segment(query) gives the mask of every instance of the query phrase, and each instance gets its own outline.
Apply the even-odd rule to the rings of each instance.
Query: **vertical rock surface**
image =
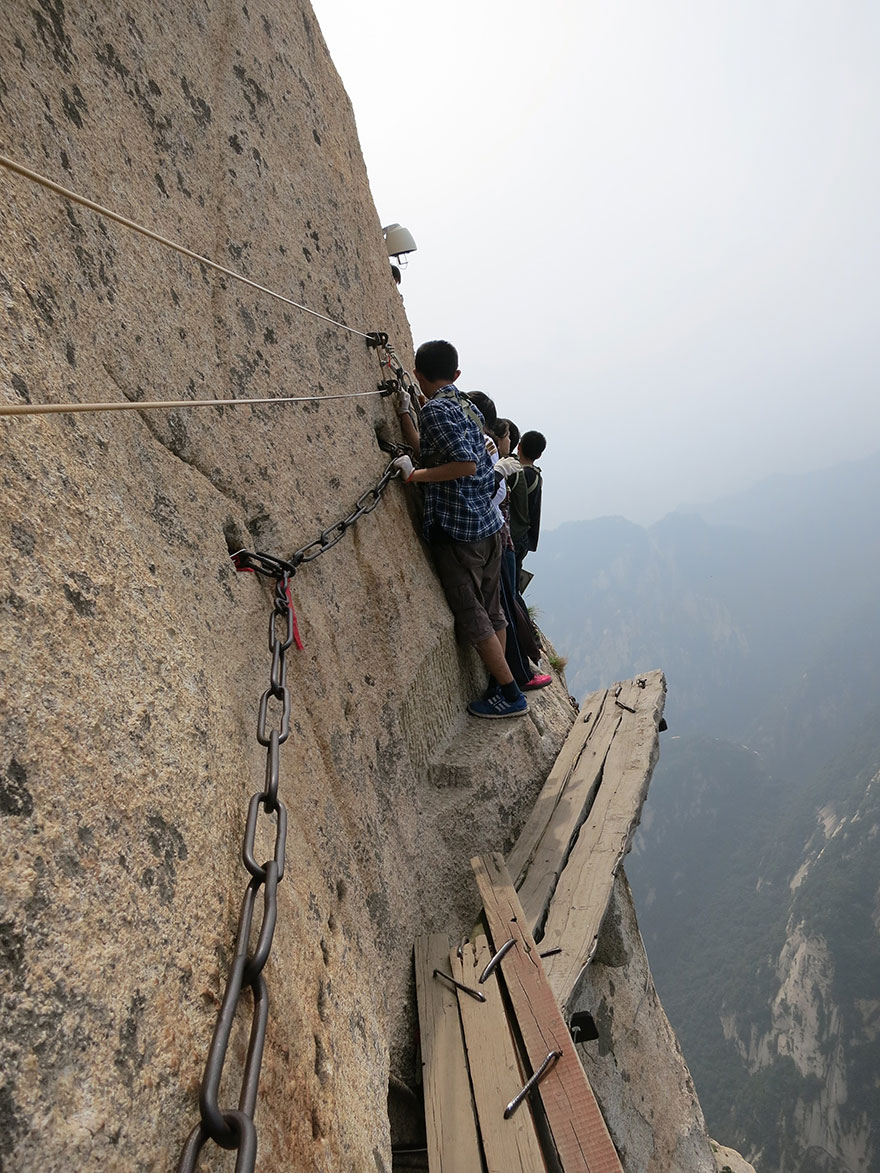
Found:
[[[285,556],[346,514],[386,468],[375,429],[397,427],[387,401],[375,397],[293,405],[0,419],[3,564],[0,574],[0,827],[6,864],[0,883],[0,1166],[17,1171],[146,1171],[172,1168],[194,1123],[203,1064],[229,967],[246,874],[239,855],[249,797],[262,789],[266,755],[255,739],[258,701],[269,681],[270,586],[232,570],[228,553],[242,545]],[[304,651],[290,651],[291,733],[281,755],[281,796],[291,816],[275,940],[266,971],[271,1004],[256,1119],[262,1170],[390,1170],[388,1096],[413,1119],[414,1018],[410,947],[420,932],[467,932],[479,905],[468,862],[473,855],[509,847],[567,732],[572,716],[563,682],[532,696],[530,719],[472,727],[460,714],[483,680],[477,661],[455,643],[451,619],[400,485],[391,483],[378,508],[292,582]],[[308,4],[195,2],[166,5],[11,0],[0,23],[0,109],[5,154],[356,331],[387,330],[403,356],[411,352],[408,325],[391,275],[346,98]],[[270,299],[0,170],[0,284],[7,327],[0,339],[0,396],[9,403],[321,395],[375,390],[379,365],[359,334]],[[236,1018],[220,1098],[236,1104],[250,1021],[246,1008]],[[202,1167],[228,1170],[231,1157],[208,1145]],[[260,861],[272,853],[261,821]]]
[[[266,634],[272,592],[257,577],[233,573],[228,550],[243,546],[286,555],[347,513],[387,466],[374,428],[397,425],[388,401],[370,397],[322,404],[2,419],[2,800],[2,1128],[0,1152],[9,1170],[169,1169],[197,1118],[197,1093],[247,877],[239,856],[249,795],[262,789],[265,753],[255,741],[257,703],[270,678]],[[459,884],[473,853],[503,846],[568,728],[571,708],[559,687],[535,699],[535,719],[481,731],[492,768],[468,778],[448,777],[434,759],[443,740],[458,740],[463,705],[482,680],[470,655],[458,650],[445,604],[398,483],[337,547],[296,575],[292,589],[305,649],[291,652],[292,734],[282,751],[281,796],[290,811],[287,873],[279,889],[278,927],[268,967],[269,1031],[256,1118],[262,1169],[388,1169],[388,1073],[412,1077],[411,942],[420,930],[468,925],[477,899]],[[0,35],[0,102],[7,155],[358,331],[386,329],[404,355],[411,343],[365,176],[350,107],[307,4],[67,5],[46,1],[6,5]],[[254,292],[2,171],[2,396],[10,402],[319,395],[375,390],[380,368],[362,338]],[[220,1102],[235,1106],[249,1022],[242,1011],[233,1036]],[[207,1147],[206,1167],[229,1168],[229,1157]]]

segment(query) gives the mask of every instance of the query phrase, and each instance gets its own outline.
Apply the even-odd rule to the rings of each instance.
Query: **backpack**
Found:
[[[512,540],[516,546],[529,531],[531,526],[531,507],[533,495],[541,488],[541,471],[532,465],[537,474],[530,483],[522,466],[518,465],[508,478],[508,485],[510,497],[510,527]]]

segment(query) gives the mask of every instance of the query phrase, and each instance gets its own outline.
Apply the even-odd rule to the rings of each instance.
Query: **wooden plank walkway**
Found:
[[[414,950],[416,986],[420,1031],[429,1169],[435,1173],[482,1173],[483,1169],[460,1023],[456,992],[449,984],[433,977],[435,968],[452,977],[449,967],[449,944],[446,935],[434,934],[417,939]]]
[[[629,851],[659,751],[659,730],[665,698],[665,679],[658,671],[624,684],[614,703],[622,715],[605,758],[602,775],[588,812],[564,864],[549,903],[541,939],[541,952],[559,951],[545,961],[548,982],[562,1008],[566,1009],[586,968],[594,954],[617,872],[625,854]]]
[[[460,959],[457,950],[452,950],[450,956],[453,975],[464,985],[480,990],[486,998],[486,1004],[480,1004],[464,992],[458,994],[461,1019],[464,1031],[468,1062],[488,1173],[545,1173],[546,1169],[529,1104],[525,1104],[508,1119],[504,1119],[504,1107],[519,1093],[525,1081],[508,1021],[498,980],[493,975],[480,985],[479,979],[492,955],[487,939],[479,936],[473,944],[463,944]]]
[[[416,979],[422,1043],[429,1167],[433,1173],[622,1173],[622,1167],[571,1038],[565,1016],[571,996],[594,953],[619,866],[632,841],[656,759],[666,689],[663,673],[656,671],[590,694],[564,745],[506,866],[500,854],[472,860],[494,948],[514,940],[493,977],[479,983],[492,946],[484,937],[450,952],[446,936],[424,937],[415,943]],[[539,1084],[540,1103],[527,1101],[505,1121],[504,1109],[552,1052],[559,1054]],[[435,969],[484,996],[478,1001],[434,976]]]
[[[588,697],[559,754],[526,824],[507,861],[508,869],[515,881],[530,928],[533,933],[543,920],[561,868],[594,796],[602,775],[605,759],[624,712],[615,705],[610,690],[602,690]]]
[[[568,1028],[544,973],[537,947],[526,926],[524,914],[501,854],[473,858],[472,862],[495,949],[499,949],[512,937],[516,943],[503,957],[500,966],[532,1071],[536,1073],[551,1053],[558,1052],[558,1060],[547,1071],[537,1088],[543,1104],[558,1156],[565,1173],[623,1173],[622,1166],[578,1056]]]

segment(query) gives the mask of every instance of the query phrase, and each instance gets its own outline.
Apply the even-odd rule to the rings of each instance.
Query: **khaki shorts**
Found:
[[[506,622],[500,602],[500,570],[502,545],[499,533],[477,542],[458,542],[451,540],[434,540],[431,545],[438,574],[461,637],[477,644],[488,638],[495,632],[506,629]]]

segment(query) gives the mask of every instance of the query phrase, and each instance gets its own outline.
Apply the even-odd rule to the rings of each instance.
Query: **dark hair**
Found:
[[[484,419],[484,426],[486,431],[492,432],[496,425],[497,421],[497,412],[493,400],[485,393],[478,391],[466,393],[468,398],[480,412]]]
[[[456,348],[449,342],[442,340],[428,341],[419,346],[415,356],[415,369],[427,379],[432,382],[442,379],[454,380],[458,369],[458,354]]]
[[[516,424],[512,421],[508,420],[510,441],[510,449],[512,453],[516,451],[520,440],[520,433]]]
[[[494,426],[490,430],[492,437],[497,441],[503,440],[509,434],[510,421],[502,417],[498,417]]]
[[[519,445],[522,449],[523,455],[530,460],[536,460],[541,456],[546,447],[546,439],[542,434],[536,431],[528,431],[522,435]]]

